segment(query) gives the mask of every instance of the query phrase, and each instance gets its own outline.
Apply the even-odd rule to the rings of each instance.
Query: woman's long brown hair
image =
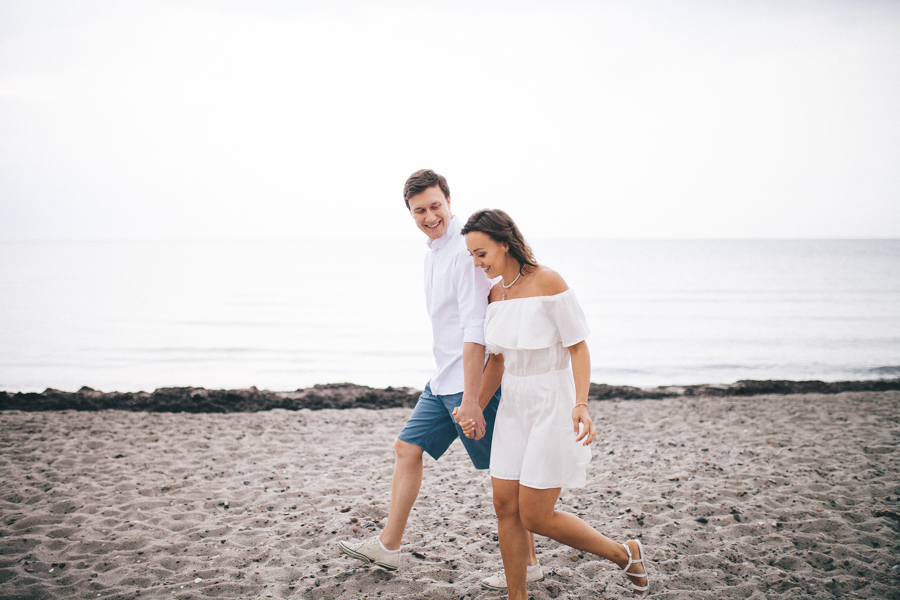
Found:
[[[512,218],[504,211],[497,209],[483,209],[472,214],[462,229],[461,234],[464,235],[470,232],[482,232],[498,243],[504,243],[508,245],[510,255],[520,263],[523,272],[527,272],[538,266],[532,250],[525,240]]]

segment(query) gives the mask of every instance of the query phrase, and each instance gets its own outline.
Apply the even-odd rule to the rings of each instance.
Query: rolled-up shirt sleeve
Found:
[[[454,286],[456,290],[459,309],[460,325],[463,335],[463,342],[470,342],[485,345],[484,324],[488,302],[488,298],[492,284],[483,271],[475,267],[470,257],[460,254],[457,258],[454,270]]]

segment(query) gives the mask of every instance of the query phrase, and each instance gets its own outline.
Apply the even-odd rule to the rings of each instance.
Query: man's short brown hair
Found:
[[[409,209],[409,199],[431,187],[438,186],[446,198],[449,199],[450,195],[449,187],[445,178],[441,175],[429,169],[421,169],[412,174],[405,183],[403,193],[404,199],[407,209]]]

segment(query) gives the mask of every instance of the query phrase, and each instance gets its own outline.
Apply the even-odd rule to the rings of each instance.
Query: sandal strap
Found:
[[[621,569],[627,572],[628,568],[633,564],[642,563],[644,562],[643,554],[642,553],[641,558],[635,559],[632,556],[630,549],[627,544],[621,544],[625,549],[629,559],[626,565]],[[635,574],[640,576],[644,576],[646,574]]]
[[[646,572],[642,573],[631,573],[627,571],[629,567],[634,564],[639,564],[644,562],[643,550],[641,547],[641,557],[637,559],[633,559],[629,546],[626,544],[621,544],[625,549],[629,559],[627,564],[622,569],[624,575],[628,578],[634,591],[645,592],[649,589],[649,579]],[[647,584],[641,587],[630,578],[644,578],[647,580]]]

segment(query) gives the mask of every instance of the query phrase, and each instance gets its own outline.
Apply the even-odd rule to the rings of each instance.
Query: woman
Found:
[[[588,412],[587,400],[591,363],[585,339],[588,333],[585,317],[574,295],[560,275],[545,266],[539,265],[512,219],[502,210],[482,210],[472,215],[462,230],[476,267],[481,267],[489,278],[503,277],[491,290],[485,324],[486,347],[490,355],[482,380],[481,397],[490,396],[502,382],[502,397],[496,417],[490,466],[495,510],[498,517],[499,542],[508,588],[509,600],[526,600],[526,560],[530,547],[529,532],[546,536],[572,547],[611,560],[626,572],[636,595],[647,596],[649,586],[644,567],[644,553],[640,540],[631,540],[623,544],[613,542],[573,515],[554,510],[561,488],[585,486],[586,468],[591,456],[589,446],[597,434]],[[468,437],[474,435],[474,422],[460,423]]]

